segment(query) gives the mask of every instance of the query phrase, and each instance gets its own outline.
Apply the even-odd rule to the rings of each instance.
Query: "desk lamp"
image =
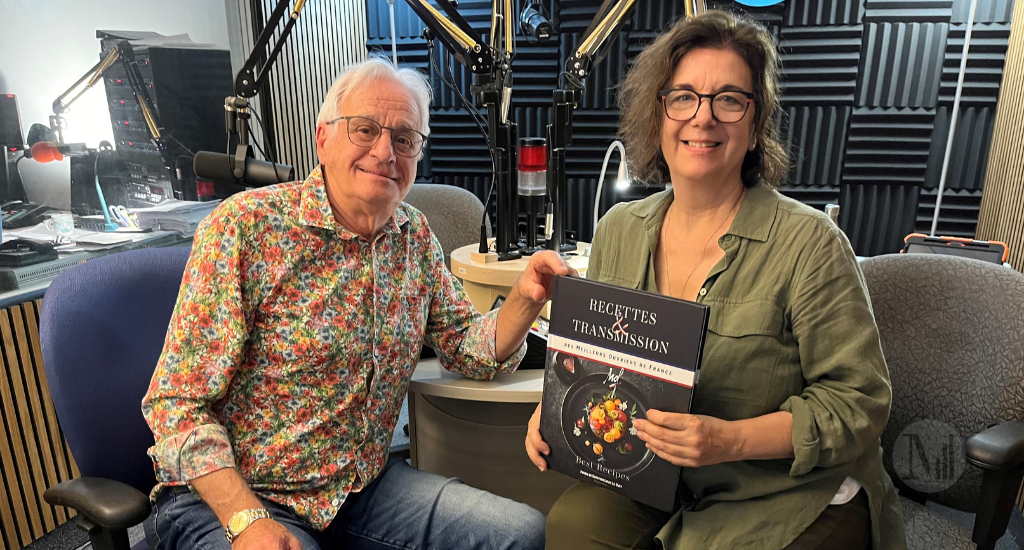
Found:
[[[623,145],[620,140],[615,140],[610,145],[606,152],[601,169],[595,196],[594,207],[593,227],[595,232],[599,218],[599,209],[602,192],[603,184],[609,160],[613,150],[618,149],[620,156],[620,161],[615,188],[617,191],[621,191],[628,187],[630,179],[627,164],[625,150]]]

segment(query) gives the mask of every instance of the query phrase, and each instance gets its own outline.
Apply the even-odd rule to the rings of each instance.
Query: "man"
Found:
[[[534,509],[386,459],[398,414],[423,343],[434,347],[446,368],[480,380],[515,368],[525,352],[525,334],[550,295],[552,276],[571,272],[556,254],[535,254],[502,309],[484,316],[475,313],[462,288],[443,264],[443,254],[421,213],[401,202],[411,188],[426,132],[430,92],[420,73],[373,59],[349,69],[331,88],[318,118],[316,137],[320,165],[306,180],[234,195],[216,210],[198,229],[164,349],[142,408],[157,440],[150,450],[159,483],[152,493],[154,509],[145,526],[150,542],[162,548],[308,549],[327,548],[542,548],[545,518]]]

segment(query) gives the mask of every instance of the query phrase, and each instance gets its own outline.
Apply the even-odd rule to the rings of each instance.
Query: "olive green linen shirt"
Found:
[[[855,478],[869,497],[874,550],[906,549],[901,511],[894,488],[882,465],[881,434],[887,422],[893,393],[862,274],[846,236],[822,213],[760,185],[749,189],[728,232],[717,241],[726,254],[713,268],[699,292],[698,301],[710,307],[709,329],[691,412],[733,421],[784,411],[792,412],[794,459],[739,461],[683,470],[682,480],[697,499],[672,516],[658,536],[669,550],[783,549],[808,527],[828,505],[847,476]],[[674,197],[669,190],[640,201],[616,205],[597,225],[587,275],[588,279],[657,293],[653,261],[664,216]]]

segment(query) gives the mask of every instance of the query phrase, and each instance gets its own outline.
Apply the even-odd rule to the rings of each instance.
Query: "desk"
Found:
[[[0,492],[9,498],[0,499],[0,550],[21,548],[58,526],[74,515],[69,509],[51,506],[44,501],[42,495],[46,488],[79,476],[79,472],[61,433],[50,395],[43,363],[38,324],[42,298],[50,283],[64,270],[94,258],[131,249],[159,246],[190,246],[191,238],[165,232],[154,232],[149,238],[102,250],[65,254],[59,259],[21,268],[32,271],[31,277],[21,278],[18,289],[0,293],[0,419],[6,432],[0,439]]]
[[[410,449],[413,467],[449,477],[458,477],[469,485],[531,506],[546,514],[554,502],[575,480],[554,471],[540,472],[528,458],[524,445],[528,422],[542,396],[543,370],[533,369],[498,375],[491,381],[474,381],[443,369],[437,359],[423,359],[416,367],[409,389]]]

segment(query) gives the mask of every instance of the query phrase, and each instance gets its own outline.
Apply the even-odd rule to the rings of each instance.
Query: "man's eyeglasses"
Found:
[[[341,120],[347,121],[347,130],[350,141],[355,145],[366,148],[373,147],[380,139],[384,129],[389,130],[391,134],[392,145],[396,155],[410,158],[417,157],[421,151],[426,140],[426,136],[415,130],[407,128],[395,128],[385,127],[370,118],[359,116],[343,116],[329,121],[325,124],[331,125]]]
[[[696,116],[702,102],[706,98],[710,102],[712,118],[722,123],[733,123],[741,120],[755,97],[753,93],[738,91],[725,91],[713,94],[699,94],[691,90],[681,89],[667,89],[659,92],[659,97],[663,105],[667,117],[673,120],[686,122]]]

